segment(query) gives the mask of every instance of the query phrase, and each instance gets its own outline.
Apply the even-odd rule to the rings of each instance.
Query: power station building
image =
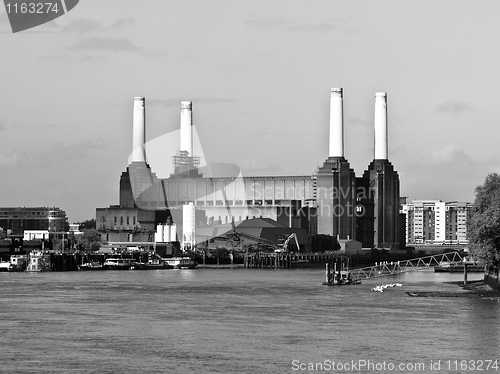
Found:
[[[193,153],[192,102],[181,101],[180,130],[180,147],[173,159],[173,173],[167,178],[158,178],[147,162],[146,145],[145,97],[134,98],[133,121],[133,150],[130,164],[120,177],[119,205],[96,209],[96,223],[105,240],[112,241],[118,237],[131,241],[152,241],[157,225],[175,224],[177,231],[177,240],[190,246],[206,241],[210,227],[226,227],[230,230],[237,230],[238,225],[247,220],[257,218],[270,219],[291,229],[305,231],[309,237],[319,234],[329,235],[341,240],[358,240],[364,248],[394,249],[404,246],[405,227],[400,214],[399,177],[388,157],[387,93],[375,93],[375,147],[374,158],[360,178],[356,176],[344,154],[343,89],[334,87],[331,91],[329,152],[328,157],[315,174],[299,176],[243,176],[239,168],[232,164],[205,164]]]

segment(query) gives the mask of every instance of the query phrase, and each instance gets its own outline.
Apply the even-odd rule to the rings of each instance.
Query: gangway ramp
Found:
[[[351,269],[350,271],[354,279],[364,279],[378,277],[389,276],[405,272],[426,269],[430,267],[437,266],[442,263],[448,263],[451,265],[462,263],[463,259],[458,252],[450,252],[450,253],[421,257],[402,261],[392,262],[381,262],[369,267],[355,269]]]

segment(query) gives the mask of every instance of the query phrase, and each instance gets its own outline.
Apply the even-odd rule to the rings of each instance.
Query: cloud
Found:
[[[58,142],[49,148],[40,150],[30,149],[14,150],[3,148],[0,152],[0,166],[15,166],[20,170],[26,171],[43,170],[74,167],[77,164],[81,164],[94,157],[93,155],[95,152],[106,148],[103,141],[97,140],[95,141],[89,140],[73,143],[64,143]]]
[[[3,131],[5,131],[7,128],[5,124],[6,124],[6,120],[4,119],[0,119],[0,132]]]
[[[411,196],[411,199],[439,199],[449,201],[457,200],[462,201],[473,201],[475,187],[483,182],[488,173],[500,171],[500,160],[494,157],[479,159],[468,153],[466,149],[456,144],[449,144],[431,154],[421,150],[416,153],[408,154],[406,161],[398,167],[401,183],[401,194],[405,196]]]
[[[469,104],[465,102],[455,101],[449,101],[444,103],[443,103],[436,106],[436,112],[439,114],[460,116],[466,113],[476,111],[477,109],[473,107]]]
[[[59,31],[62,33],[71,33],[82,34],[96,32],[104,32],[131,27],[135,24],[135,20],[131,17],[119,19],[110,25],[106,25],[101,22],[92,19],[86,18],[80,18],[73,21],[65,25],[61,26]]]
[[[468,154],[464,148],[456,144],[449,144],[443,148],[433,153],[431,161],[434,165],[439,166],[439,165],[448,166],[456,164],[465,165],[463,164],[471,165],[475,165],[477,162]]]
[[[334,19],[329,22],[315,23],[300,23],[296,21],[292,21],[281,18],[271,17],[265,17],[261,18],[256,18],[246,21],[246,25],[268,29],[275,29],[280,28],[288,31],[297,32],[320,33],[336,31],[346,26],[346,20],[342,19]]]
[[[247,25],[252,26],[266,28],[274,28],[281,27],[289,25],[290,22],[284,19],[280,18],[268,17],[264,17],[266,18],[258,18],[247,20],[246,23]]]
[[[90,32],[96,32],[105,30],[104,25],[100,22],[90,19],[84,18],[80,18],[82,19],[77,19],[73,21],[68,24],[61,27],[60,30],[61,33],[75,33],[82,34]]]
[[[143,51],[141,54],[142,56],[154,59],[162,57],[171,56],[171,53],[169,53],[165,51]]]
[[[142,50],[142,48],[137,46],[133,44],[131,40],[127,38],[119,38],[98,36],[94,36],[84,40],[79,41],[74,45],[67,48],[69,49],[79,51],[103,51],[126,52],[133,52]]]
[[[116,21],[110,28],[113,29],[118,29],[131,27],[135,25],[135,21],[134,18],[130,17],[126,17],[128,18],[123,18]]]
[[[2,149],[0,149],[0,167],[4,168],[5,167],[11,167],[15,166],[22,160],[22,156],[20,152],[16,150]]]
[[[339,30],[343,26],[343,22],[333,22],[331,23],[309,24],[303,24],[291,25],[287,27],[288,30],[298,32],[330,32]]]

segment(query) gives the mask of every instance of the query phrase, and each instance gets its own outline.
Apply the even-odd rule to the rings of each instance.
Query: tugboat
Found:
[[[109,258],[104,262],[103,266],[105,269],[112,270],[134,270],[138,265],[138,264],[134,258]]]
[[[136,265],[135,269],[144,270],[152,270],[169,269],[173,269],[174,267],[167,263],[166,259],[162,259],[161,257],[156,254],[148,254],[148,261],[144,263],[142,262],[137,262]]]
[[[34,250],[29,255],[29,259],[26,271],[31,272],[53,271],[53,266],[51,258],[51,253],[46,251],[40,250]]]

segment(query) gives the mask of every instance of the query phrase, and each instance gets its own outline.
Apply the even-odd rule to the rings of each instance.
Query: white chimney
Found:
[[[181,104],[180,134],[180,152],[184,151],[188,152],[188,156],[192,157],[193,155],[192,116],[192,101],[182,101]]]
[[[387,93],[383,92],[377,92],[375,95],[375,116],[374,120],[375,136],[375,160],[388,160],[388,138],[387,115]]]
[[[144,147],[146,137],[145,118],[145,97],[134,97],[133,120],[133,147],[132,162],[146,162],[145,148]]]
[[[331,88],[330,113],[330,132],[329,153],[329,157],[344,157],[344,140],[343,117],[343,88]]]

